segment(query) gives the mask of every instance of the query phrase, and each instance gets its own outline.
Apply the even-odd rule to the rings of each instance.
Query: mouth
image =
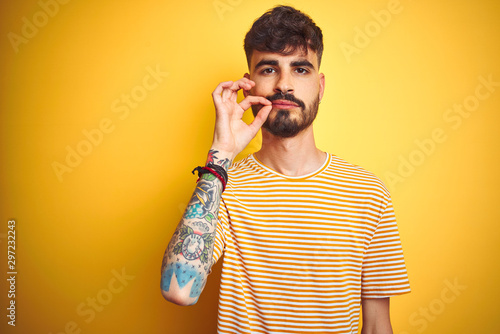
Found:
[[[273,100],[272,103],[273,108],[278,109],[289,109],[299,107],[299,105],[298,104],[291,101],[285,100]]]

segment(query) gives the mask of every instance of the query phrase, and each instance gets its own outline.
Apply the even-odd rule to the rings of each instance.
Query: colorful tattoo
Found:
[[[176,255],[181,253],[186,259],[190,261],[195,260],[199,258],[202,263],[209,263],[209,255],[208,251],[211,250],[214,242],[214,234],[210,233],[200,234],[195,233],[192,228],[187,226],[183,226],[179,238],[179,242],[175,246],[172,252]]]
[[[212,163],[218,164],[219,165],[226,169],[226,171],[228,170],[231,165],[231,160],[226,158],[227,159],[219,159],[214,155],[218,153],[220,153],[216,150],[211,149],[209,152],[207,160],[207,164]]]
[[[220,193],[217,186],[212,182],[199,182],[196,188],[184,215],[184,219],[190,219],[203,218],[212,225],[212,220],[215,220],[215,215],[211,211],[218,212],[218,209]],[[208,173],[203,175],[203,180],[209,177],[216,177]]]
[[[218,158],[214,155],[219,152],[218,151],[211,149],[208,154],[207,160],[207,164],[212,163],[214,163],[214,160]]]
[[[172,263],[167,266],[165,271],[162,273],[161,286],[164,291],[169,291],[174,274],[178,285],[181,289],[187,286],[190,282],[194,280],[192,284],[190,292],[189,297],[194,298],[199,297],[203,288],[205,284],[204,280],[203,275],[200,271],[196,270],[194,266],[188,265],[181,263]]]

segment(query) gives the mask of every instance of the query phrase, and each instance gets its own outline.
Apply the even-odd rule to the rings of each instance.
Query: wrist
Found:
[[[232,153],[226,151],[220,150],[215,147],[212,147],[209,151],[206,163],[207,164],[211,163],[222,167],[227,171],[233,162],[234,156]]]
[[[194,169],[191,173],[198,172],[199,177],[198,181],[203,178],[208,181],[212,181],[216,178],[221,182],[222,188],[222,193],[225,189],[228,181],[228,176],[226,171],[222,166],[216,165],[212,163],[208,163],[205,167],[199,166]],[[205,177],[204,174],[209,174],[212,176]]]

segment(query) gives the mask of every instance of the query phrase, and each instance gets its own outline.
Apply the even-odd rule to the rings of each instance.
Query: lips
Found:
[[[285,100],[276,100],[271,102],[274,108],[285,109],[299,107],[299,105],[298,104],[291,101]]]
[[[299,107],[303,110],[305,110],[305,103],[299,99],[297,98],[292,94],[286,93],[288,94],[282,94],[282,92],[278,92],[273,95],[265,97],[270,101],[271,101],[273,105],[273,109],[290,109]]]

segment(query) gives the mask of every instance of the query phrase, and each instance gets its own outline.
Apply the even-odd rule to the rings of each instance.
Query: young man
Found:
[[[357,333],[361,304],[363,309],[363,333],[392,333],[389,312],[389,297],[409,292],[409,284],[390,195],[380,180],[370,173],[316,147],[312,124],[324,93],[325,77],[319,70],[323,48],[321,31],[308,16],[290,7],[279,6],[266,13],[256,21],[245,37],[245,47],[249,71],[241,80],[220,83],[212,94],[217,115],[213,142],[205,167],[197,168],[200,178],[190,202],[166,250],[162,268],[161,289],[165,299],[180,305],[195,304],[205,284],[212,265],[224,254],[220,293],[218,333]],[[232,165],[234,157],[244,149],[262,126],[262,150]],[[242,114],[251,107],[256,118],[250,125],[242,121]],[[245,98],[238,103],[236,93],[243,89]]]

